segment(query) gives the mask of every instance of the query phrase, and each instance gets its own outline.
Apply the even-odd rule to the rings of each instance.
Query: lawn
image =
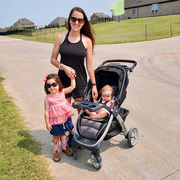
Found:
[[[94,24],[93,27],[95,34],[96,43],[97,45],[102,44],[112,44],[119,43],[136,42],[150,40],[160,39],[180,35],[180,14],[176,15],[162,16],[155,17],[143,18],[135,19],[121,20],[119,24],[115,21]],[[54,43],[55,40],[58,34],[67,31],[63,26],[62,28],[42,29],[34,31],[33,30],[32,36],[18,35],[8,35],[11,37],[41,42]],[[118,38],[118,24],[119,26],[119,41]]]
[[[143,41],[148,40],[162,39],[163,38],[171,37],[171,27],[172,29],[172,36],[175,36],[180,35],[180,15],[171,15],[169,16],[163,16],[146,18],[132,19],[124,20],[120,21],[119,26],[119,35],[120,43],[133,42]],[[111,21],[111,22],[96,24],[93,26],[95,30],[96,34],[96,44],[110,44],[119,43],[118,40],[118,23],[114,21]]]
[[[32,180],[52,180],[53,178],[48,170],[46,159],[41,154],[41,146],[31,135],[25,125],[24,119],[21,116],[20,112],[16,106],[14,105],[12,97],[8,95],[3,87],[2,82],[4,78],[0,77],[0,135],[0,180],[13,180],[17,179],[19,180],[23,179]]]

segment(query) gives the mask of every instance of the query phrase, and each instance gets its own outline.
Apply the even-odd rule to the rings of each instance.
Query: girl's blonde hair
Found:
[[[100,92],[101,94],[105,92],[106,91],[110,91],[111,92],[111,96],[115,95],[114,94],[113,88],[109,85],[105,85],[101,90]]]
[[[58,75],[59,74],[55,74],[51,73],[52,74],[47,75],[45,79],[44,89],[46,93],[46,94],[50,94],[50,93],[47,87],[46,86],[48,80],[50,79],[54,79],[55,81],[59,86],[59,91],[61,92],[63,90],[63,86],[61,81]]]

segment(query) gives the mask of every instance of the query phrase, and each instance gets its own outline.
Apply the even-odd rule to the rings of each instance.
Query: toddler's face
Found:
[[[51,94],[55,95],[58,94],[59,90],[59,85],[56,83],[54,79],[49,79],[48,81],[47,79],[46,86]]]
[[[101,96],[102,96],[102,100],[105,101],[110,101],[112,97],[111,94],[112,93],[109,93],[103,92]]]

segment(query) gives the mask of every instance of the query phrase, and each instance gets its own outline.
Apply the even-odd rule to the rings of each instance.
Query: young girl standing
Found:
[[[71,77],[71,83],[69,87],[63,88],[63,86],[59,77],[57,74],[50,74],[45,78],[44,82],[45,81],[44,89],[47,95],[45,99],[45,119],[46,127],[50,132],[50,134],[54,136],[52,141],[54,150],[54,161],[56,162],[60,160],[60,156],[59,137],[61,141],[62,151],[62,152],[66,153],[68,156],[72,156],[72,152],[67,145],[67,142],[65,132],[70,130],[72,131],[73,126],[72,121],[68,118],[74,115],[71,104],[66,100],[65,95],[66,94],[71,92],[75,87],[75,79]]]

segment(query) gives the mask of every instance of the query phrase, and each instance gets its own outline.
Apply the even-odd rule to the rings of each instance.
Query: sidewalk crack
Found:
[[[159,180],[163,180],[171,176],[179,171],[180,171],[180,169],[179,169],[174,172],[168,175],[161,179]]]

